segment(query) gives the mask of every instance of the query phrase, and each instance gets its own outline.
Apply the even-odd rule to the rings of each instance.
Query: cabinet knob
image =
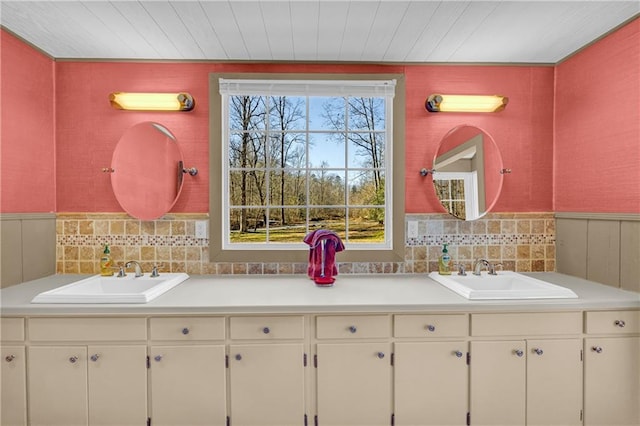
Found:
[[[385,356],[386,355],[382,352],[379,352],[378,351],[377,356],[379,359],[383,359]]]
[[[190,331],[189,328],[185,327],[181,330],[181,331],[183,335],[188,335]]]
[[[435,326],[433,325],[427,325],[426,328],[429,332],[434,332],[435,330]]]
[[[95,362],[99,359],[100,355],[98,354],[93,354],[93,356],[92,354],[90,358],[91,360],[91,361]]]
[[[531,351],[538,355],[543,355],[543,350],[539,348],[535,348]]]
[[[269,334],[270,332],[270,328],[268,327],[264,327],[263,330],[262,330],[264,334]]]
[[[525,354],[524,353],[523,351],[519,349],[515,349],[513,352],[516,356],[521,357]]]
[[[356,326],[352,326],[354,325],[351,326],[347,329],[352,333],[356,333],[357,331],[357,330]]]
[[[464,355],[463,354],[462,352],[458,350],[459,351],[455,351],[454,353],[456,357],[460,358]]]
[[[621,320],[617,320],[613,323],[617,326],[621,328],[625,327],[626,324],[625,321]]]
[[[77,362],[78,360],[78,356],[72,356],[69,358],[69,362],[73,364]]]
[[[156,355],[154,358],[154,359],[156,362],[160,362],[162,360],[163,356],[164,355]]]
[[[236,360],[238,361],[242,360],[242,358],[241,354],[236,354],[235,357]]]
[[[597,353],[601,353],[603,350],[603,348],[598,346],[594,346],[590,349],[593,349],[591,350]]]
[[[12,362],[15,358],[16,357],[12,354],[5,356],[5,361],[8,362]]]

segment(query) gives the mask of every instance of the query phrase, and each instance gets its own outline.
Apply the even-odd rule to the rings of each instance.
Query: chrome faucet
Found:
[[[135,268],[135,277],[142,277],[143,275],[142,269],[139,263],[136,261],[131,260],[131,261],[126,262],[125,267],[126,268],[130,268],[132,265],[133,264]]]
[[[495,271],[495,267],[488,260],[481,258],[475,261],[473,274],[477,276],[481,276],[481,271],[483,264],[487,269],[489,274],[492,275],[496,275]]]

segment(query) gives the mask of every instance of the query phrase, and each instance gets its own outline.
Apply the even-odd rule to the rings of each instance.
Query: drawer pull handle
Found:
[[[95,362],[99,359],[100,355],[98,354],[93,354],[93,356],[92,354],[90,358],[91,360],[91,361]]]
[[[186,327],[181,330],[181,331],[183,335],[188,335],[190,332],[189,328]]]
[[[235,357],[236,360],[238,361],[242,360],[242,358],[241,354],[236,354]]]
[[[433,325],[427,325],[426,328],[429,332],[434,332],[435,330],[435,326]]]
[[[7,362],[12,362],[15,358],[16,357],[12,354],[5,356],[6,363]]]
[[[621,320],[617,320],[613,323],[617,326],[621,328],[625,327],[626,324],[625,321]]]
[[[264,334],[269,334],[270,332],[270,328],[268,327],[264,327],[263,330],[262,330]]]
[[[162,360],[163,356],[161,355],[156,355],[154,358],[154,359],[156,362],[160,362]]]
[[[352,333],[356,333],[357,331],[357,330],[356,326],[352,326],[354,325],[351,326],[347,329]]]
[[[456,357],[460,358],[464,355],[463,354],[462,352],[458,350],[459,351],[455,351],[454,353]]]
[[[69,358],[69,362],[73,364],[77,362],[78,360],[78,356],[72,356]]]
[[[522,350],[518,349],[514,350],[513,352],[516,356],[521,357],[525,354],[524,353]]]
[[[379,352],[378,351],[377,356],[379,359],[383,359],[385,356],[386,355],[382,352]]]
[[[597,346],[593,346],[595,347],[592,347],[592,351],[596,352],[597,353],[601,353],[603,351],[602,347]]]
[[[539,348],[535,348],[532,350],[535,354],[539,355],[543,355],[543,350]]]

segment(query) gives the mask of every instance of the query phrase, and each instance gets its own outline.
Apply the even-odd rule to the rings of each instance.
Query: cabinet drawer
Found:
[[[252,317],[230,317],[230,338],[235,339],[299,339],[304,338],[304,320],[303,316],[260,316]]]
[[[29,331],[29,337],[31,341],[123,341],[146,340],[146,318],[31,318],[28,323]]]
[[[493,314],[471,314],[471,330],[473,336],[524,336],[547,335],[561,335],[580,334],[582,330],[582,321],[581,314],[577,312],[565,313],[515,313]]]
[[[467,314],[444,314],[442,315],[395,315],[394,320],[394,337],[468,337],[469,325]]]
[[[603,311],[601,312],[586,312],[586,334],[627,334],[640,333],[640,311]]]
[[[390,337],[391,329],[390,317],[385,315],[359,315],[357,316],[318,316],[316,320],[316,334],[318,339],[345,338],[353,339],[364,338],[383,338]]]
[[[0,337],[2,341],[23,341],[25,336],[24,325],[24,318],[0,318]]]
[[[225,321],[223,317],[154,317],[150,319],[150,339],[163,341],[172,340],[181,340],[185,341],[198,340],[220,340],[225,338]]]

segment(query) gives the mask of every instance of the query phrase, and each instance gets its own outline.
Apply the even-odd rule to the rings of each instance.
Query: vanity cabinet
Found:
[[[291,426],[305,424],[305,374],[306,358],[304,340],[305,321],[303,316],[234,316],[229,318],[230,324],[229,367],[230,387],[230,416],[232,425],[255,426]]]
[[[0,378],[1,382],[0,401],[0,425],[26,425],[27,412],[26,393],[26,361],[24,339],[24,318],[1,318],[0,323],[0,337],[1,341],[0,356]]]
[[[146,321],[142,318],[33,318],[29,320],[30,345],[28,349],[28,377],[29,425],[90,425],[145,424],[147,417]]]
[[[584,341],[585,384],[585,413],[584,426],[619,425],[640,425],[640,311],[603,311],[601,312],[586,312],[585,317],[585,331],[587,335]]]
[[[468,314],[454,314],[450,315],[394,315],[394,336],[397,340],[394,344],[394,425],[407,425],[440,426],[466,424],[468,409],[468,367],[467,363],[468,345]]]
[[[351,425],[374,426],[391,424],[392,407],[391,322],[390,315],[361,315],[357,316],[316,316],[316,336],[318,340],[315,357],[316,375],[317,420],[319,425],[327,425],[344,426]]]
[[[576,312],[572,313],[472,314],[472,336],[478,336],[470,342],[470,409],[471,425],[503,424],[516,425],[582,425],[582,391],[581,314]]]
[[[149,361],[150,403],[150,415],[153,425],[164,425],[168,426],[182,424],[223,426],[227,423],[226,399],[225,336],[225,319],[221,317],[154,317],[149,319],[150,334]]]

